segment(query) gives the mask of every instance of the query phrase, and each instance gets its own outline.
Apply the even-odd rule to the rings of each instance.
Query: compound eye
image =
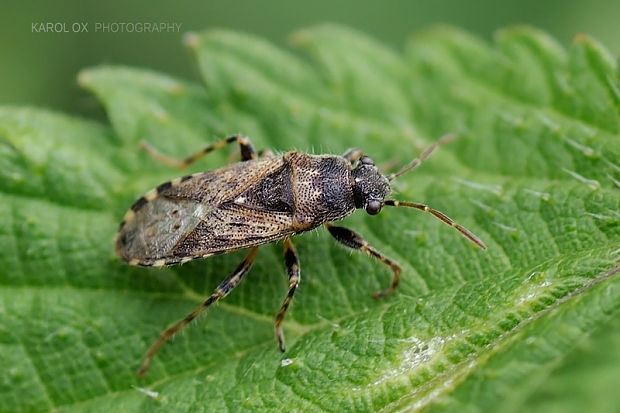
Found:
[[[379,213],[381,209],[382,205],[380,201],[376,200],[372,200],[367,203],[367,204],[365,208],[366,212],[371,215],[375,215]]]
[[[374,165],[374,161],[369,157],[368,156],[364,156],[360,159],[360,163],[364,165]]]

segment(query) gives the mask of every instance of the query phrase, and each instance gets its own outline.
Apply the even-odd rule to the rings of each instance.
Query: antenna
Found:
[[[446,215],[439,211],[431,208],[426,205],[412,202],[405,202],[394,200],[385,200],[384,205],[399,207],[408,207],[417,209],[431,214],[435,217],[455,229],[477,246],[483,249],[487,248],[485,244],[475,235],[464,227],[458,224]]]
[[[448,143],[459,137],[455,134],[447,134],[440,138],[433,144],[423,151],[421,155],[413,160],[408,164],[395,173],[390,174],[386,177],[391,181],[417,167],[425,160],[440,146],[444,144]]]

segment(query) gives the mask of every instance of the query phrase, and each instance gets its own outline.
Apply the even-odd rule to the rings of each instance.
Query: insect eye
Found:
[[[380,201],[376,200],[372,200],[367,203],[367,204],[365,208],[366,212],[371,215],[375,215],[379,213],[381,209],[382,205]]]
[[[369,157],[367,156],[365,156],[360,159],[360,163],[364,165],[374,165],[374,161]]]

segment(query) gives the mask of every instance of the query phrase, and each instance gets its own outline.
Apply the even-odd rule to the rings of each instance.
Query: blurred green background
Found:
[[[253,0],[177,1],[125,2],[116,0],[104,2],[73,0],[58,2],[3,0],[0,29],[0,75],[1,79],[0,104],[42,106],[91,116],[98,113],[98,104],[76,85],[75,74],[82,68],[104,63],[145,67],[190,79],[197,79],[195,68],[181,43],[184,32],[212,27],[224,27],[256,34],[283,45],[289,34],[299,28],[326,21],[341,23],[359,29],[398,50],[408,35],[429,25],[440,23],[456,25],[489,40],[494,31],[504,26],[523,23],[536,26],[547,31],[564,45],[568,45],[575,33],[586,33],[599,40],[616,56],[620,50],[620,2],[609,0],[511,0],[489,1],[476,0],[374,1],[339,1],[317,0],[309,2],[272,0]],[[96,22],[168,22],[181,24],[180,33],[95,33]],[[56,23],[88,23],[89,33],[36,33],[32,31],[32,23]]]

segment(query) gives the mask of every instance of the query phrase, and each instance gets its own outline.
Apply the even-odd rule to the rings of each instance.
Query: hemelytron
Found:
[[[454,135],[447,135],[429,147],[418,157],[398,171],[387,175],[381,174],[373,160],[358,149],[352,149],[341,155],[309,155],[295,150],[275,157],[271,154],[258,157],[247,137],[235,135],[219,141],[180,161],[172,160],[145,143],[142,147],[157,159],[171,166],[184,168],[209,152],[235,142],[239,144],[242,161],[218,169],[185,176],[163,183],[137,200],[125,214],[115,240],[116,253],[131,265],[159,267],[182,263],[240,249],[249,249],[245,258],[205,301],[184,318],[164,331],[149,349],[137,374],[144,375],[157,351],[165,342],[212,304],[224,297],[239,284],[254,262],[259,246],[266,243],[282,240],[289,283],[288,293],[275,317],[275,334],[281,350],[286,350],[281,324],[300,281],[299,259],[290,237],[323,225],[337,241],[348,247],[359,250],[387,265],[393,273],[391,284],[387,289],[373,293],[376,298],[389,296],[399,284],[401,269],[398,264],[375,249],[356,232],[331,224],[361,208],[371,215],[378,214],[383,206],[408,207],[426,211],[454,228],[479,247],[487,248],[478,237],[442,213],[423,204],[386,199],[391,192],[390,181],[419,166],[440,145],[452,140]]]

